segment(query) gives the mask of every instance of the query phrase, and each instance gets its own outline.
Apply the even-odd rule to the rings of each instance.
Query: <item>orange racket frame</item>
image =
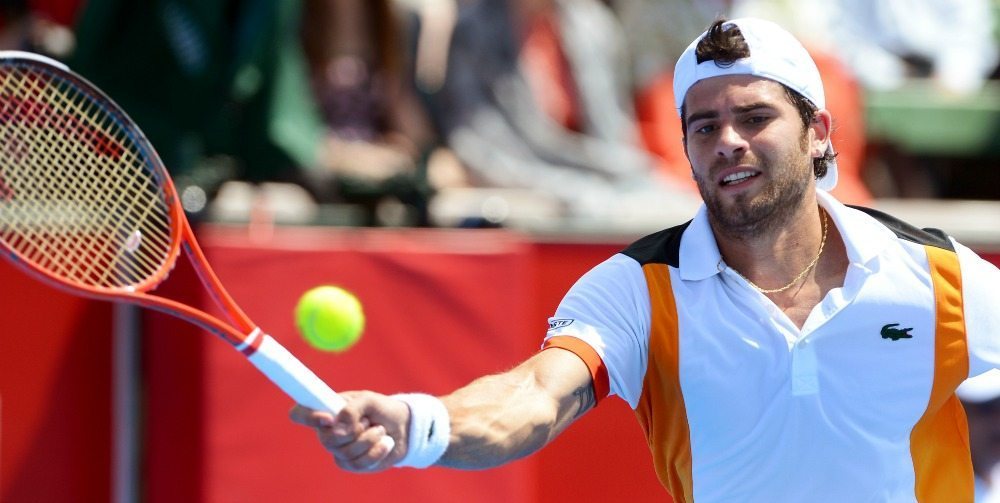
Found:
[[[15,214],[16,210],[10,201],[17,199],[18,186],[10,178],[4,179],[5,166],[0,164],[0,253],[16,266],[44,282],[74,294],[115,302],[127,302],[169,314],[190,322],[228,342],[275,384],[298,403],[309,408],[337,413],[345,404],[344,400],[273,338],[261,331],[233,300],[211,268],[193,233],[169,175],[143,133],[115,103],[97,88],[59,62],[34,54],[17,51],[0,51],[0,123],[11,119],[10,114],[18,112],[17,107],[30,106],[40,116],[64,104],[37,102],[25,104],[25,99],[12,97],[4,80],[10,68],[17,64],[20,72],[38,72],[39,79],[53,79],[94,101],[108,115],[102,119],[126,129],[127,140],[132,142],[152,180],[145,180],[158,188],[155,202],[165,204],[170,228],[164,255],[146,261],[160,260],[156,270],[135,283],[112,287],[87,284],[52,272],[18,250]],[[165,280],[174,266],[182,249],[195,269],[203,285],[224,312],[230,323],[178,301],[149,293]],[[48,145],[21,145],[24,141],[0,133],[0,161],[15,163],[7,153],[16,149],[47,148]],[[86,142],[98,142],[100,148],[118,152],[117,148],[97,132],[87,131]],[[65,115],[57,120],[32,116],[29,120],[41,121],[47,126],[67,129]],[[385,436],[382,443],[393,446],[392,438]],[[45,175],[23,175],[41,179]]]

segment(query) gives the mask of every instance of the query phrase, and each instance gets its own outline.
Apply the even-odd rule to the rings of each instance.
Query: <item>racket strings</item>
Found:
[[[61,190],[66,197],[57,199],[44,198],[44,208],[37,204],[28,206],[26,211],[20,216],[33,218],[34,226],[29,226],[23,236],[26,248],[30,247],[34,253],[28,254],[28,258],[41,259],[57,267],[57,273],[78,279],[81,275],[80,268],[88,265],[93,266],[93,262],[77,260],[71,262],[59,261],[59,257],[73,253],[74,249],[62,250],[62,240],[47,239],[51,233],[57,236],[65,235],[72,230],[73,207],[90,192],[87,188],[90,183],[84,178],[74,177],[76,183],[72,185],[64,183],[75,173],[66,171],[74,168],[73,163],[49,162],[44,165],[48,172],[36,168],[35,172],[38,176],[27,179],[32,190],[26,191],[20,201],[30,201],[30,195],[55,195]],[[47,109],[42,126],[56,131],[68,131],[67,117],[54,114]],[[58,155],[58,145],[39,137],[33,144],[39,147],[37,153],[44,154],[45,160],[50,161],[53,155]],[[15,111],[14,122],[27,117],[29,125],[38,121],[39,108],[33,105],[19,116]],[[86,241],[75,249],[78,256],[94,256]],[[65,106],[61,96],[52,93],[53,109]],[[32,94],[39,94],[37,89],[31,88]],[[88,159],[82,158],[81,163],[87,163]]]
[[[97,158],[109,152],[120,155],[125,153],[126,157],[121,163],[107,165],[112,171],[108,176],[98,178],[90,177],[82,190],[72,192],[79,199],[85,200],[94,194],[101,194],[117,193],[129,200],[138,201],[136,208],[146,208],[145,212],[139,216],[128,213],[117,214],[120,208],[113,204],[105,213],[97,213],[98,228],[107,229],[119,221],[125,224],[125,228],[134,228],[148,217],[149,209],[155,207],[153,197],[135,192],[135,184],[121,183],[128,179],[122,168],[131,168],[142,161],[134,159],[133,152],[129,150],[103,148],[99,150],[77,147],[76,151],[85,165],[95,165],[101,161]],[[139,277],[145,277],[140,268],[135,267],[131,261],[122,261],[112,250],[124,251],[115,240],[106,239],[92,242],[92,247],[87,251],[89,256],[105,259],[91,262],[90,267],[85,270],[87,277],[94,277],[105,283],[112,281],[112,275],[122,272]],[[107,136],[100,138],[94,129],[84,129],[82,139],[86,144],[104,147],[110,144],[107,140]],[[82,117],[100,117],[92,102],[78,101],[66,105],[70,106],[83,105],[75,111]],[[148,256],[139,254],[134,257],[138,263],[154,269],[159,265],[148,260]],[[147,187],[151,183],[145,170],[138,170],[144,183]],[[121,136],[110,141],[124,142],[126,138]],[[106,125],[101,132],[106,133],[108,129]],[[111,267],[117,263],[119,269]],[[157,234],[148,234],[153,238]],[[162,240],[160,245],[167,245]]]
[[[120,118],[101,101],[81,90],[77,82],[53,73],[42,74],[28,67],[5,65],[0,71],[0,223],[0,241],[23,258],[56,275],[92,286],[108,288],[129,288],[157,274],[169,256],[172,243],[170,206],[163,196],[160,181],[149,165],[151,155],[140,147],[137,132],[121,125],[128,119]]]

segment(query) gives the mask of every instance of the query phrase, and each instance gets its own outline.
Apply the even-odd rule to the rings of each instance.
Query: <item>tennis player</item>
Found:
[[[644,237],[588,272],[570,289],[551,319],[542,350],[509,372],[483,377],[446,396],[350,393],[348,406],[337,416],[296,407],[292,419],[317,430],[322,443],[345,470],[374,471],[394,466],[480,468],[499,465],[538,450],[602,400],[612,394],[630,403],[647,435],[657,476],[676,501],[913,501],[950,502],[973,501],[973,475],[965,414],[954,390],[968,377],[1000,366],[1000,270],[936,229],[922,230],[876,211],[844,206],[826,192],[836,184],[837,170],[831,142],[832,121],[817,68],[803,46],[778,25],[753,18],[715,23],[684,52],[676,65],[674,85],[687,156],[705,204],[688,223]],[[398,440],[391,453],[377,442],[386,433]]]

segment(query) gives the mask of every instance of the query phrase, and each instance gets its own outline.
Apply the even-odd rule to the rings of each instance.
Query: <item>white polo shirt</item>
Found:
[[[821,190],[817,197],[843,237],[850,264],[842,287],[831,290],[809,315],[801,330],[772,302],[731,269],[719,267],[720,255],[703,206],[691,223],[644,238],[591,270],[572,287],[551,319],[545,344],[576,352],[591,367],[599,400],[605,393],[622,397],[635,410],[648,438],[660,478],[677,501],[912,501],[931,497],[926,487],[943,487],[937,476],[971,480],[967,437],[961,446],[965,418],[952,392],[964,378],[1000,366],[1000,270],[949,238],[922,233],[888,217],[880,219],[841,204]],[[936,268],[932,256],[954,261],[956,272],[949,288]],[[953,289],[950,302],[942,300],[949,289]],[[955,473],[941,468],[955,462]]]

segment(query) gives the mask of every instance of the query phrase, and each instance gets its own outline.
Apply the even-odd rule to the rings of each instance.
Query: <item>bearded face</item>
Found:
[[[736,236],[749,237],[785,223],[801,205],[813,181],[813,154],[820,146],[813,129],[804,127],[801,118],[779,83],[751,76],[735,75],[711,78],[701,81],[691,88],[686,97],[687,125],[685,145],[693,174],[714,226],[718,231]]]
[[[756,192],[746,191],[738,192],[727,197],[718,190],[718,184],[711,182],[712,177],[695,174],[694,178],[712,219],[723,232],[747,235],[758,235],[787,220],[800,205],[812,181],[812,159],[807,155],[792,151],[776,157],[768,156],[765,152],[756,157],[749,153],[740,163],[752,165],[766,183]],[[717,173],[732,167],[733,163],[721,160],[709,171]],[[807,137],[803,131],[797,143],[804,151]]]

